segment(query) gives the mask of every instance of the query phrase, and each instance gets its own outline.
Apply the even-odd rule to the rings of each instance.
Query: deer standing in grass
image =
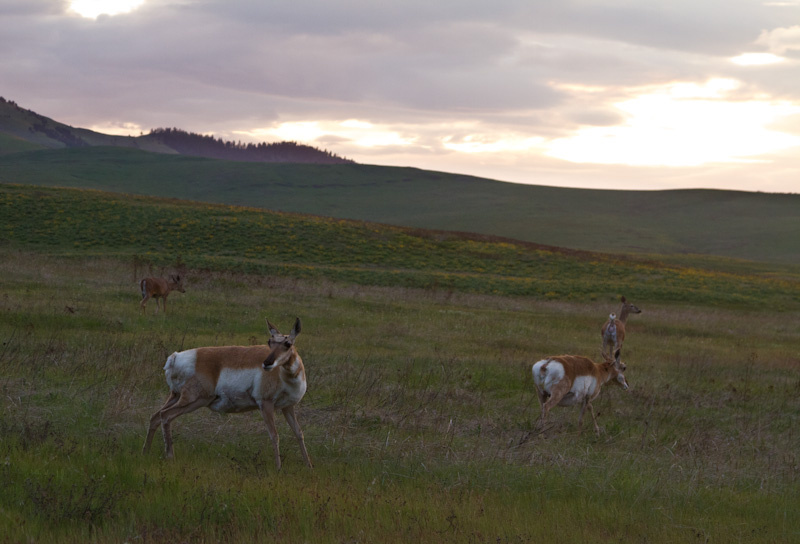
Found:
[[[159,298],[163,300],[163,310],[166,314],[166,301],[169,294],[173,290],[185,293],[180,275],[171,275],[168,280],[161,278],[149,277],[141,280],[140,285],[142,300],[140,304],[142,313],[146,313],[146,304],[150,298],[155,298],[156,302],[156,314],[158,313],[159,307]]]
[[[604,357],[609,356],[613,353],[621,349],[625,336],[627,319],[631,313],[637,314],[642,313],[640,309],[626,300],[625,296],[621,296],[621,301],[622,305],[618,316],[612,313],[602,327],[601,332],[602,341],[601,352]]]
[[[548,357],[535,363],[532,368],[534,383],[542,410],[540,423],[544,425],[549,412],[555,406],[572,406],[580,403],[581,409],[578,423],[579,435],[582,431],[582,425],[585,409],[589,407],[596,433],[600,433],[591,402],[599,395],[603,385],[611,381],[628,391],[628,384],[623,373],[626,367],[620,360],[620,352],[616,351],[614,359],[606,355],[604,363],[597,363],[585,357],[568,355]]]
[[[168,357],[164,369],[170,392],[165,404],[151,416],[143,453],[148,451],[155,432],[161,425],[167,458],[173,458],[171,423],[176,417],[203,407],[222,413],[237,413],[259,409],[264,420],[273,446],[276,468],[280,470],[279,440],[274,416],[276,408],[281,410],[298,441],[306,466],[313,468],[306,449],[303,434],[296,417],[294,408],[304,396],[307,386],[304,366],[295,346],[295,340],[302,328],[299,317],[289,335],[283,335],[267,320],[270,337],[267,345],[244,346],[204,347],[174,353]]]

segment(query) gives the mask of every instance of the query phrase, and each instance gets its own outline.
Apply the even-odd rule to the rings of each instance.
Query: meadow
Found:
[[[0,298],[0,542],[556,542],[774,542],[800,539],[800,447],[800,330],[797,270],[750,263],[680,257],[663,261],[567,251],[496,240],[221,206],[115,196],[96,192],[2,186],[1,199]],[[298,315],[304,322],[297,344],[308,371],[309,391],[297,410],[315,469],[307,469],[286,423],[279,421],[283,470],[276,473],[264,425],[257,413],[223,416],[204,410],[179,418],[174,426],[176,460],[164,461],[160,442],[146,456],[141,454],[148,418],[167,396],[162,367],[170,352],[195,346],[264,343],[266,318],[288,330]],[[556,408],[545,428],[537,426],[539,408],[530,377],[530,365],[546,355],[570,353],[599,357],[599,328],[623,293],[644,311],[630,318],[624,353],[630,392],[609,386],[594,403],[603,433],[596,437],[588,423],[579,436],[576,409]],[[170,295],[169,315],[139,314],[137,280],[144,274],[184,273],[187,293]]]
[[[18,147],[10,146],[12,153],[2,154],[7,146],[0,134],[0,183],[69,187],[110,191],[122,194],[158,196],[367,221],[418,228],[473,232],[562,247],[618,253],[695,254],[799,265],[800,255],[796,241],[800,236],[800,194],[775,194],[709,190],[627,191],[576,189],[507,183],[461,175],[407,168],[366,165],[260,164],[151,153],[133,149],[94,147],[20,152]]]

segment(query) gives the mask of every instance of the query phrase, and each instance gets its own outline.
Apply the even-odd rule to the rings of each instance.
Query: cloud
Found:
[[[777,55],[784,55],[789,52],[796,51],[800,51],[800,26],[786,27],[776,28],[770,31],[763,31],[756,41],[756,44],[766,46],[771,53]]]

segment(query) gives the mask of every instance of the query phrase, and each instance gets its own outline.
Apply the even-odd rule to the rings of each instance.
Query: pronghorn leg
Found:
[[[597,422],[595,414],[593,409],[593,405],[591,404],[591,400],[587,403],[594,425],[595,431],[598,436],[600,435],[600,429]]]
[[[547,399],[547,396],[543,390],[539,388],[539,386],[534,383],[534,387],[536,391],[537,395],[537,397],[540,403],[540,407],[543,407]]]
[[[207,398],[203,397],[197,398],[193,395],[186,395],[184,390],[177,402],[173,403],[171,406],[160,412],[162,431],[164,439],[166,452],[165,456],[169,459],[173,458],[173,444],[171,432],[171,422],[177,417],[183,414],[191,412],[199,408],[207,406],[213,401],[213,398]]]
[[[170,407],[176,403],[180,397],[177,393],[171,391],[164,405],[156,412],[151,416],[147,436],[142,452],[144,455],[149,449],[155,432],[161,424],[161,412]]]
[[[581,403],[581,407],[578,424],[578,432],[580,437],[582,433],[582,428],[583,420],[587,404],[591,410],[591,406],[589,403],[588,398],[585,398]]]
[[[311,462],[305,446],[303,433],[297,420],[294,410],[294,406],[290,406],[283,409],[284,416],[292,429],[299,443],[302,455],[308,467],[313,469],[313,466]]]
[[[266,424],[268,433],[273,446],[276,467],[277,471],[281,469],[281,464],[279,448],[279,438],[275,422],[274,413],[274,406],[268,402],[264,402],[261,407],[262,416]]]
[[[562,399],[571,389],[571,384],[566,380],[562,380],[551,389],[550,398],[542,404],[542,409],[541,422],[543,426],[545,422],[550,410],[557,405]]]

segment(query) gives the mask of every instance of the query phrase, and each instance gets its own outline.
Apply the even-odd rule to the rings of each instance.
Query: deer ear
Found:
[[[626,302],[626,298],[625,296],[621,296],[621,302],[624,303]]]

